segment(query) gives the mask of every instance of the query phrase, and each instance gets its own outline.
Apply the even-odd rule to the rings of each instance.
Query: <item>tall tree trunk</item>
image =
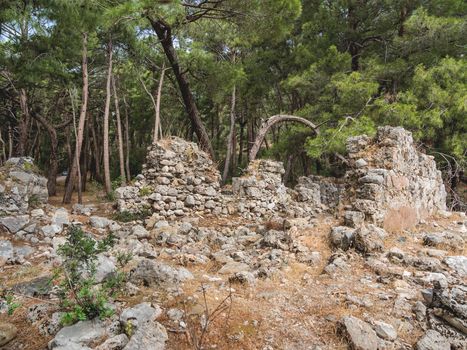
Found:
[[[162,68],[158,86],[156,99],[155,118],[154,138],[154,142],[157,142],[159,138],[159,133],[161,138],[162,136],[160,118],[160,111],[161,97],[163,84],[165,73],[165,61]]]
[[[129,121],[127,104],[125,98],[125,96],[123,96],[124,105],[125,111],[125,143],[126,155],[126,159],[125,168],[126,166],[127,178],[129,182],[131,180],[130,165],[129,159],[130,157],[130,151],[129,130]]]
[[[28,135],[28,128],[30,120],[30,116],[28,103],[28,99],[26,91],[23,87],[20,90],[20,105],[22,113],[22,117],[19,122],[19,138],[16,152],[18,156],[26,156],[27,151]]]
[[[166,56],[171,66],[179,87],[185,106],[186,111],[191,122],[192,128],[196,134],[201,147],[207,153],[214,159],[214,152],[208,135],[204,125],[201,119],[185,73],[181,69],[177,55],[173,44],[173,40],[170,26],[162,20],[155,20],[148,17],[149,20],[161,43]]]
[[[8,131],[8,142],[9,148],[8,159],[12,158],[13,150],[13,137],[12,133],[13,133],[11,126],[9,126]]]
[[[82,77],[83,81],[82,96],[82,101],[80,113],[79,123],[76,142],[75,151],[69,174],[69,179],[65,189],[65,193],[63,199],[63,203],[67,204],[71,202],[72,194],[74,188],[76,177],[81,174],[78,174],[79,162],[83,138],[84,128],[85,123],[86,119],[88,99],[88,77],[87,54],[87,33],[83,33],[83,41],[82,64]]]
[[[2,131],[0,128],[0,141],[2,148],[2,153],[0,155],[0,165],[4,165],[3,164],[6,160],[6,145],[3,139],[2,135]]]
[[[57,132],[54,126],[48,120],[37,113],[33,113],[32,115],[36,120],[42,124],[47,131],[50,138],[50,143],[51,147],[49,156],[48,173],[47,179],[48,177],[47,187],[49,196],[56,196],[56,180],[58,172],[58,158],[57,154],[58,146],[58,141]]]
[[[119,157],[120,173],[121,181],[122,185],[126,185],[125,164],[124,155],[122,131],[120,114],[119,103],[115,82],[115,78],[112,74],[112,84],[114,96],[115,110],[116,116],[117,132]]]
[[[227,152],[224,167],[222,179],[222,183],[225,184],[228,176],[231,162],[233,155],[234,143],[236,142],[235,123],[235,115],[236,93],[236,86],[234,85],[232,92],[231,100],[230,121],[230,129],[227,141]]]
[[[106,88],[106,97],[104,114],[103,139],[103,147],[104,153],[103,157],[104,169],[104,184],[106,193],[110,194],[112,190],[112,186],[110,176],[109,148],[109,119],[110,109],[111,87],[112,65],[112,44],[109,39],[108,50],[108,68]]]
[[[102,182],[102,178],[99,151],[99,147],[97,138],[97,134],[95,128],[95,123],[94,118],[95,117],[91,116],[91,121],[90,125],[92,138],[93,152],[93,156],[95,163],[95,178],[98,182]]]

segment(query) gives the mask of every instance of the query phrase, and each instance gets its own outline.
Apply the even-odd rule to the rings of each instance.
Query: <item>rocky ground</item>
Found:
[[[402,349],[434,350],[467,350],[467,219],[465,214],[445,211],[446,193],[433,159],[416,151],[410,134],[402,128],[382,128],[375,139],[362,137],[349,139],[350,168],[341,182],[317,177],[302,178],[294,191],[281,183],[282,164],[262,160],[251,164],[245,176],[234,181],[231,189],[218,185],[219,174],[211,162],[195,145],[174,137],[152,146],[143,172],[131,185],[117,189],[117,203],[102,203],[97,194],[85,196],[85,204],[61,207],[58,198],[47,198],[46,183],[28,159],[12,159],[0,172],[0,348],[5,349],[95,350],[182,349],[313,349],[397,350]],[[98,250],[92,292],[117,281],[103,303],[108,316],[64,325],[70,307],[62,304],[87,296],[78,292],[68,293],[69,300],[60,299],[61,284],[70,284],[71,276],[58,273],[67,265],[62,248],[76,226],[84,231],[88,245],[81,248],[88,254],[90,242],[105,242],[110,232],[116,239],[110,250]],[[79,256],[81,249],[68,250],[69,256]],[[78,270],[77,278],[91,272]]]
[[[6,301],[2,309],[0,332],[5,349],[148,349],[191,349],[201,337],[207,314],[209,321],[202,344],[204,348],[231,349],[345,349],[350,344],[357,349],[462,349],[466,349],[466,293],[467,261],[464,242],[467,238],[466,219],[463,214],[446,212],[441,216],[427,220],[408,232],[390,233],[370,226],[365,233],[345,227],[335,217],[325,214],[313,219],[278,219],[257,223],[236,217],[214,218],[189,218],[176,222],[146,220],[124,223],[92,214],[92,206],[68,209],[49,207],[33,210],[12,225],[8,216],[0,218],[4,228],[0,245],[2,288],[13,291],[19,307],[9,316]],[[115,252],[130,251],[133,257],[128,267],[128,280],[123,291],[112,303],[117,312],[110,319],[81,322],[61,329],[57,298],[52,287],[46,283],[59,263],[57,248],[64,240],[67,224],[80,224],[98,240],[111,230],[120,239],[114,249],[99,260],[99,273],[103,279],[116,269]],[[124,332],[128,317],[137,320],[136,331],[130,337]],[[22,231],[31,225],[39,227],[31,238]],[[221,310],[213,321],[209,317],[217,308]]]

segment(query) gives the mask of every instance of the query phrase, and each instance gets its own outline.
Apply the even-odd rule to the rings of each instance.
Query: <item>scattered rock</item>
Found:
[[[386,323],[381,321],[375,321],[374,325],[374,329],[377,335],[381,338],[387,340],[393,341],[397,339],[397,332],[392,325]]]
[[[355,317],[351,316],[348,316],[343,318],[341,322],[342,324],[341,330],[349,343],[352,349],[357,350],[377,350],[378,346],[378,340],[376,332],[372,328],[369,324]]]
[[[451,348],[450,343],[441,334],[436,331],[432,330],[428,330],[421,339],[417,342],[416,347],[417,350],[450,350]]]
[[[16,337],[17,333],[17,327],[10,323],[1,322],[0,325],[0,346],[2,346],[6,344]]]
[[[60,348],[66,349],[76,347],[76,345],[89,345],[94,342],[105,337],[106,333],[106,330],[101,321],[97,320],[93,320],[89,321],[81,321],[73,325],[62,328],[49,343],[49,350]]]

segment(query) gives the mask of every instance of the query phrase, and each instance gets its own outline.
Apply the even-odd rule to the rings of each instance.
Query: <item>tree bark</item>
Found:
[[[124,105],[125,111],[125,141],[126,157],[126,161],[125,165],[127,174],[127,178],[129,182],[131,180],[130,165],[129,159],[130,155],[130,151],[129,132],[129,122],[127,104],[125,98],[125,96],[123,96]]]
[[[159,138],[159,134],[162,139],[161,125],[160,120],[160,111],[161,97],[163,84],[165,73],[166,68],[165,67],[165,61],[162,68],[158,86],[156,100],[155,117],[154,138],[154,142],[157,142]]]
[[[28,103],[28,99],[26,91],[24,88],[20,88],[20,106],[22,113],[22,117],[19,123],[19,137],[16,154],[19,156],[26,156],[27,151],[28,135],[28,128],[30,120],[30,115]]]
[[[92,138],[93,152],[93,156],[95,164],[95,178],[98,182],[102,182],[101,166],[100,159],[99,147],[96,130],[95,129],[95,122],[93,117],[91,115],[91,126],[90,124]]]
[[[119,160],[120,170],[121,184],[124,185],[126,184],[125,165],[124,155],[123,142],[122,130],[119,103],[115,82],[115,78],[112,74],[112,84],[114,96],[115,110],[116,116],[117,132],[118,142]]]
[[[82,96],[82,102],[81,106],[78,130],[75,149],[75,153],[71,165],[69,175],[69,179],[66,187],[64,196],[63,201],[64,204],[69,204],[71,200],[76,178],[78,174],[79,162],[83,138],[84,127],[86,119],[88,99],[88,77],[87,54],[87,33],[83,33],[83,41],[82,64],[82,77],[83,81]]]
[[[51,147],[49,156],[48,177],[47,187],[49,196],[56,196],[56,181],[58,170],[58,159],[57,155],[58,145],[58,141],[57,132],[55,128],[48,120],[37,113],[33,113],[32,116],[38,121],[42,124],[47,131],[50,138],[50,143]]]
[[[287,115],[275,115],[266,120],[263,124],[258,132],[255,140],[249,154],[249,160],[251,161],[255,160],[261,146],[267,133],[272,126],[278,123],[287,122],[298,122],[308,126],[314,130],[318,134],[319,131],[317,126],[313,123],[303,118],[295,116]]]
[[[103,137],[103,148],[104,152],[103,156],[104,170],[104,184],[106,193],[109,194],[112,192],[112,186],[110,176],[109,146],[109,118],[110,110],[111,88],[112,64],[112,44],[109,40],[108,49],[108,68],[106,88],[106,97],[104,114]]]
[[[191,122],[192,128],[196,134],[199,142],[202,149],[210,155],[213,160],[215,158],[213,149],[208,135],[204,125],[201,119],[185,73],[181,69],[177,55],[173,44],[173,40],[170,26],[162,20],[155,20],[149,17],[148,18],[160,41],[166,56],[171,66],[179,87],[185,106],[186,111]]]
[[[227,140],[227,152],[224,167],[222,179],[222,183],[225,184],[228,176],[232,158],[233,154],[234,145],[236,141],[235,124],[236,119],[235,116],[236,94],[236,86],[234,85],[232,92],[231,102],[230,119],[230,127],[229,134]]]

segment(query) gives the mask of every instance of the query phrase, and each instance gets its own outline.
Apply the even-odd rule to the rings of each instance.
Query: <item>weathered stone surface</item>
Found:
[[[347,250],[354,245],[355,239],[355,229],[343,226],[332,227],[330,234],[330,240],[332,244],[335,248],[338,248],[343,250]]]
[[[151,322],[161,315],[162,311],[159,306],[153,307],[150,303],[146,302],[137,305],[131,308],[125,309],[120,316],[120,321],[125,328],[130,321],[131,326],[137,329],[142,325],[147,322]]]
[[[9,232],[13,234],[18,232],[28,224],[30,220],[28,215],[15,215],[17,216],[12,216],[0,217],[0,226],[4,226]]]
[[[215,212],[221,212],[223,206],[219,203],[220,195],[220,175],[210,158],[208,154],[199,149],[195,143],[189,142],[176,137],[167,138],[149,146],[145,164],[143,166],[142,175],[138,177],[134,187],[121,187],[116,190],[117,198],[117,206],[120,211],[140,212],[148,209],[162,217],[173,218],[192,212],[210,213]]]
[[[167,330],[160,323],[156,322],[146,322],[141,325],[135,333],[131,336],[130,340],[124,348],[124,350],[139,350],[143,349],[148,350],[161,350],[165,349],[165,344],[168,339]]]
[[[396,339],[397,337],[397,332],[392,325],[386,323],[381,321],[376,321],[374,327],[374,329],[376,333],[379,337],[383,339],[392,341]]]
[[[343,317],[342,324],[342,331],[344,335],[347,339],[349,343],[351,348],[355,350],[377,350],[378,346],[378,338],[375,332],[369,324],[355,317],[351,316]]]
[[[142,259],[135,268],[131,271],[130,276],[131,281],[149,286],[168,284],[166,283],[176,284],[193,278],[192,274],[184,268],[179,268],[177,269],[165,264],[149,259]]]
[[[449,256],[444,259],[444,262],[452,269],[461,277],[467,277],[467,257],[465,256]]]
[[[451,348],[450,343],[441,334],[436,331],[432,330],[428,330],[422,338],[417,342],[416,347],[417,350],[450,350]]]
[[[25,214],[30,208],[30,204],[38,205],[47,203],[48,198],[47,183],[47,179],[37,174],[32,158],[28,157],[22,157],[20,158],[12,158],[7,161],[4,166],[0,167],[0,214],[6,215],[11,214]]]
[[[95,350],[121,350],[128,344],[129,340],[126,334],[119,334],[117,335],[112,337],[108,339],[103,343],[96,347]]]
[[[418,151],[414,145],[412,134],[401,127],[379,127],[376,137],[372,140],[367,137],[356,137],[348,139],[347,148],[350,159],[357,159],[364,158],[368,166],[357,166],[346,174],[346,178],[350,179],[357,178],[357,182],[353,185],[355,189],[353,198],[346,198],[355,209],[362,212],[373,221],[384,226],[389,229],[399,229],[412,226],[425,217],[446,209],[446,193],[441,176],[441,172],[437,170],[434,158]]]
[[[88,345],[97,340],[103,338],[106,334],[106,329],[99,320],[94,320],[90,321],[81,321],[71,326],[65,327],[60,330],[56,335],[55,338],[50,341],[48,346],[50,350],[55,349],[62,347],[68,349],[75,345]]]
[[[1,322],[0,325],[0,346],[2,346],[8,343],[16,337],[17,333],[17,328],[13,325],[14,324]]]
[[[374,225],[369,224],[368,226],[363,226],[355,231],[355,249],[363,253],[371,253],[380,251],[384,248],[383,239],[388,235],[383,229],[379,228]]]

